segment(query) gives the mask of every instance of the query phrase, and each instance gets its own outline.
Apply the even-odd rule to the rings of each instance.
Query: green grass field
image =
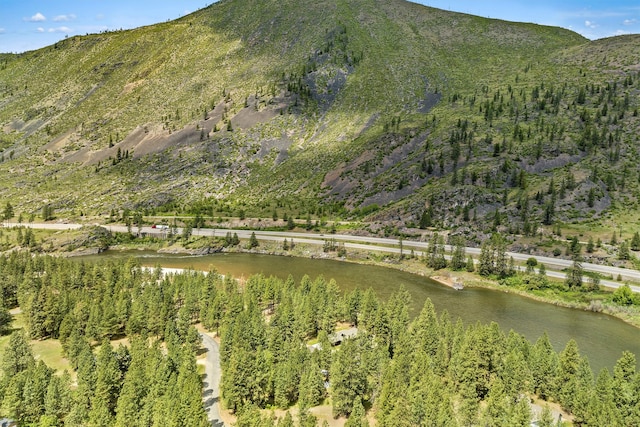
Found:
[[[62,347],[59,340],[49,339],[44,340],[32,340],[29,342],[33,353],[37,360],[42,360],[51,368],[55,370],[58,375],[62,374],[65,370],[74,375],[68,360],[64,357]],[[12,316],[14,319],[11,326],[13,330],[24,328],[23,316],[19,313]],[[9,334],[0,337],[0,365],[6,347],[9,341]]]

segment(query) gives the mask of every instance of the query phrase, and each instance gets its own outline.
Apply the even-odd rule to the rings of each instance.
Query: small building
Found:
[[[345,339],[352,338],[356,336],[358,332],[357,328],[354,327],[334,332],[328,337],[329,341],[332,346],[337,346],[341,344]],[[322,345],[318,342],[307,346],[310,351],[322,350]]]
[[[334,332],[329,336],[329,340],[333,346],[340,345],[345,339],[352,338],[356,336],[358,332],[357,328],[354,327]]]

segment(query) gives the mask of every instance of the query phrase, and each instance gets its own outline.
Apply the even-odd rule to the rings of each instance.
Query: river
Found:
[[[80,258],[87,260],[98,260],[107,257],[137,257],[144,266],[159,266],[177,268],[192,268],[196,270],[208,270],[215,268],[218,272],[244,278],[257,273],[285,278],[290,274],[298,281],[305,273],[312,278],[322,275],[327,279],[335,279],[341,289],[347,292],[357,287],[363,289],[372,288],[384,300],[402,284],[409,291],[413,299],[412,315],[417,315],[425,300],[430,298],[438,312],[447,309],[454,320],[459,317],[467,324],[478,321],[482,323],[497,322],[506,333],[512,329],[533,342],[546,331],[555,349],[560,352],[572,337],[576,340],[582,354],[587,356],[595,373],[606,366],[610,371],[625,349],[640,356],[640,330],[612,316],[555,306],[513,294],[482,288],[467,288],[457,291],[421,276],[389,268],[328,260],[238,253],[201,256],[171,255],[145,251],[114,252]]]

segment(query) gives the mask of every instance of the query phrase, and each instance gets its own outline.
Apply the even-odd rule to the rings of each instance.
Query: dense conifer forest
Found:
[[[400,288],[385,302],[370,290],[342,293],[335,281],[305,276],[299,282],[256,275],[241,283],[230,277],[192,272],[172,275],[141,268],[136,261],[107,261],[95,264],[23,252],[0,256],[1,329],[11,331],[6,313],[9,308],[21,307],[27,328],[12,331],[2,361],[0,381],[1,413],[28,426],[206,426],[207,422],[202,402],[202,381],[195,361],[201,345],[196,323],[219,335],[222,370],[222,405],[235,413],[238,426],[269,425],[314,425],[321,424],[309,409],[322,403],[331,405],[334,417],[347,416],[348,426],[460,425],[527,426],[534,417],[531,400],[542,401],[542,411],[534,415],[541,425],[556,425],[548,404],[558,404],[580,425],[632,426],[640,424],[640,380],[634,355],[624,352],[612,371],[605,369],[595,375],[573,340],[558,354],[544,334],[533,344],[514,332],[504,333],[496,323],[466,325],[443,312],[439,314],[428,299],[419,314],[409,312],[410,294]],[[35,357],[29,347],[29,338],[59,340],[74,371],[58,374]],[[351,326],[357,328],[357,336],[335,343],[335,330]],[[272,409],[288,410],[277,420]],[[128,345],[112,345],[115,338]]]

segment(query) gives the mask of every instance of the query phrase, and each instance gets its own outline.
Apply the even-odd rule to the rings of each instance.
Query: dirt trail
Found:
[[[202,342],[207,351],[205,369],[205,375],[203,383],[204,389],[203,393],[204,407],[208,415],[208,419],[213,427],[226,427],[226,425],[222,420],[219,410],[221,369],[220,365],[219,346],[217,342],[207,334],[201,332]]]

